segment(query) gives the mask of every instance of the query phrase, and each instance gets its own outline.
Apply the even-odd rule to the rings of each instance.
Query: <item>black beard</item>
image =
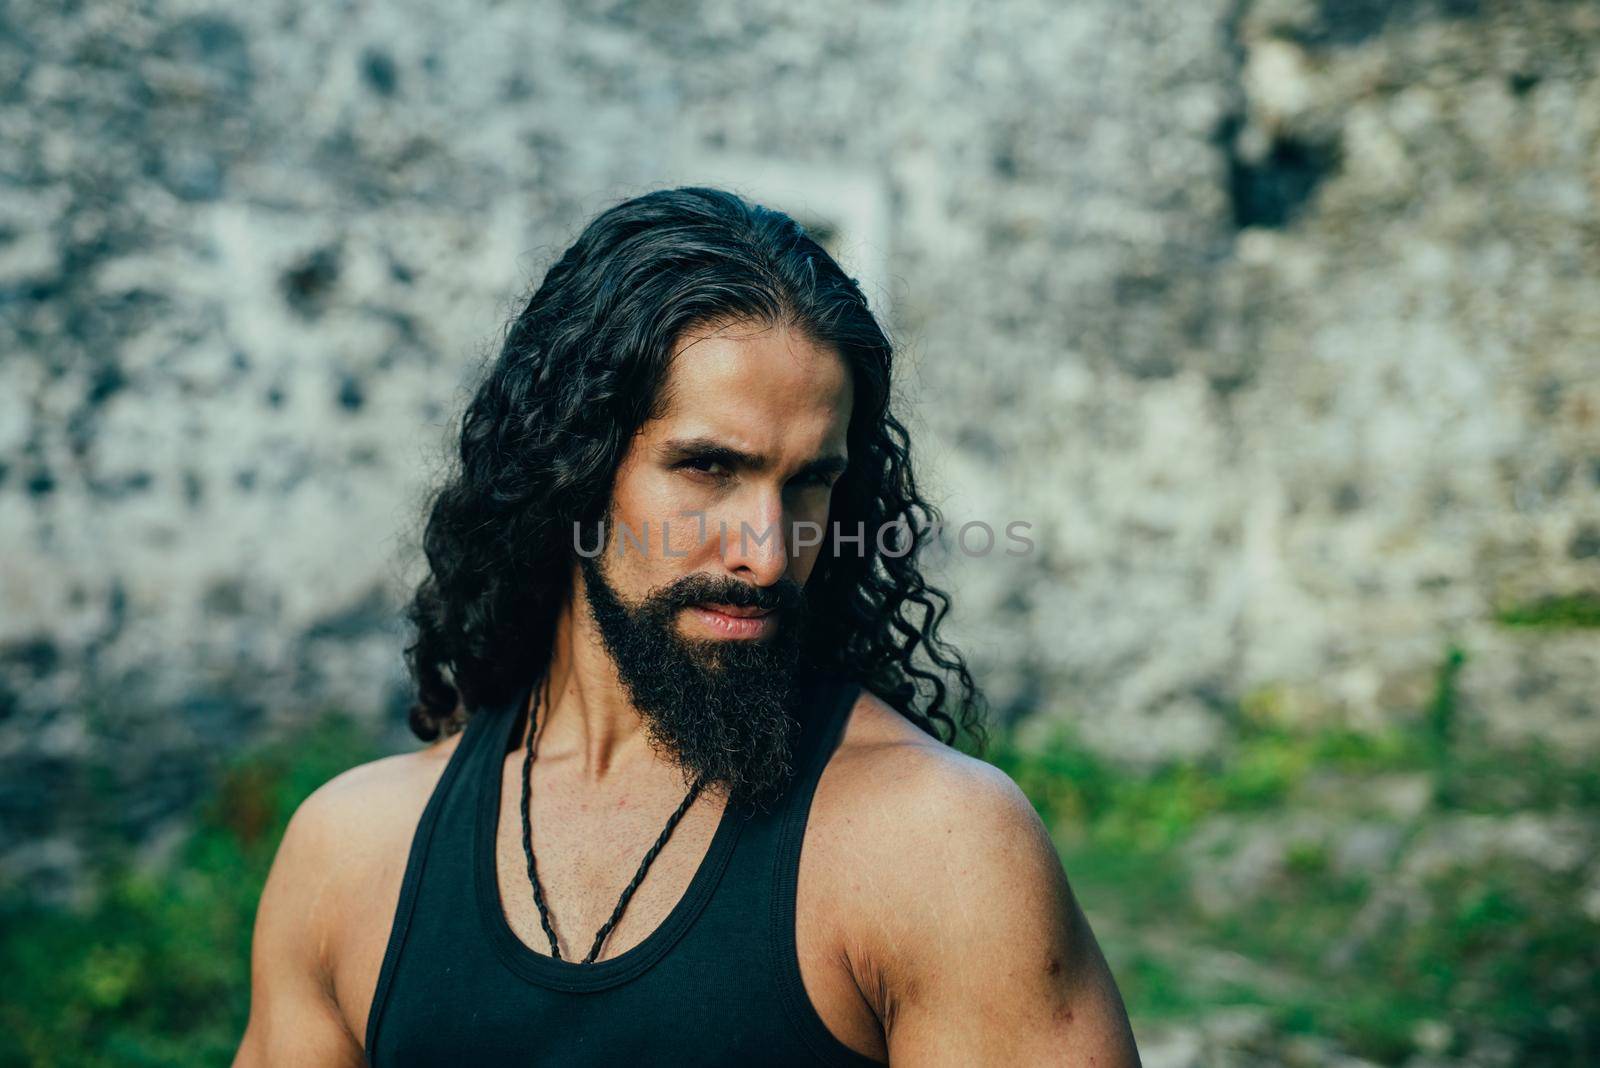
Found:
[[[604,576],[597,558],[579,555],[592,617],[632,701],[644,718],[651,744],[682,766],[690,778],[725,787],[730,800],[764,807],[776,797],[792,773],[791,756],[798,725],[796,710],[807,602],[800,587],[789,578],[764,589],[736,580],[693,574],[650,593],[638,607],[625,606]],[[674,627],[682,608],[714,603],[776,610],[777,630],[769,639],[685,639]]]

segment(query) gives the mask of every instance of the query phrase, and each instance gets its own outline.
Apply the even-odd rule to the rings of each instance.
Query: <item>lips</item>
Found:
[[[698,621],[700,627],[721,638],[734,639],[756,639],[770,637],[776,632],[780,617],[776,611],[729,605],[695,605],[690,610],[691,617]]]
[[[736,618],[759,618],[771,614],[772,610],[753,607],[744,607],[721,604],[709,603],[697,606],[705,609]]]

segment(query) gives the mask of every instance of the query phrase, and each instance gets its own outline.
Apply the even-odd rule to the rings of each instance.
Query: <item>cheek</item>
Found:
[[[655,549],[664,556],[663,565],[669,567],[683,567],[691,564],[699,557],[717,551],[719,535],[716,516],[710,513],[700,516],[683,514],[697,509],[691,507],[678,510],[664,519],[655,538]]]
[[[663,574],[679,571],[706,551],[715,551],[719,516],[705,501],[704,495],[668,472],[633,477],[616,491],[614,518],[618,526],[615,537],[621,537],[624,523],[628,531],[626,544],[627,554],[636,573]],[[638,546],[642,541],[645,546],[643,559]]]
[[[786,520],[789,550],[796,579],[803,583],[820,555],[829,550],[832,534],[828,521],[830,496],[825,493],[805,495],[795,502]]]

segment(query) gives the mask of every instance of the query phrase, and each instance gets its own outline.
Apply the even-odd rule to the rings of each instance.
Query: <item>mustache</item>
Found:
[[[761,587],[747,582],[694,573],[651,593],[647,599],[650,605],[658,611],[666,611],[712,603],[769,611],[787,612],[800,607],[804,599],[803,588],[792,579],[784,578],[770,586]]]

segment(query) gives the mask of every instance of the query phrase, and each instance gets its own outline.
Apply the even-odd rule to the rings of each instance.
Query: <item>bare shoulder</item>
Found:
[[[860,694],[842,740],[823,774],[811,814],[819,823],[804,841],[835,918],[828,933],[881,1025],[890,1059],[933,1064],[1002,1063],[1138,1064],[1126,1015],[1101,951],[1077,901],[1050,835],[1023,791],[1001,769],[942,744],[870,692]]]
[[[431,792],[459,741],[459,733],[413,752],[389,756],[349,768],[313,791],[297,807],[280,842],[271,877],[262,897],[262,910],[279,908],[301,916],[305,926],[319,925],[319,942],[326,948],[336,945],[344,920],[369,908],[374,890],[393,875],[397,883],[409,851],[409,841]]]
[[[284,836],[285,848],[294,842],[298,852],[315,853],[324,848],[336,848],[349,861],[380,851],[398,835],[408,839],[433,789],[462,737],[458,732],[415,751],[389,756],[351,767],[323,784],[299,805]]]
[[[258,908],[252,957],[252,1029],[257,1029],[257,1018],[271,1018],[270,1004],[284,1002],[283,990],[306,989],[306,997],[324,1004],[349,1043],[362,1033],[416,826],[461,737],[458,733],[412,752],[390,756],[352,767],[322,785],[297,806],[281,841]]]
[[[1024,835],[1055,854],[1027,795],[1001,770],[933,738],[877,696],[864,688],[856,700],[845,732],[824,776],[827,792],[819,785],[819,806],[813,812],[830,832],[861,839],[860,846],[875,840],[899,843],[891,850],[898,854],[911,844],[936,842],[945,847],[980,843],[997,835]]]
[[[319,916],[328,922],[323,934],[330,949],[339,947],[347,934],[362,935],[361,921],[374,913],[373,902],[387,900],[391,886],[397,893],[417,823],[462,735],[458,732],[415,751],[385,757],[349,768],[322,785],[298,806],[285,833],[276,864],[284,867],[283,882],[293,887],[287,898],[316,898]]]
[[[954,920],[1031,913],[1050,923],[1061,910],[1066,878],[1048,833],[1022,790],[1001,770],[933,738],[880,698],[863,689],[853,709],[844,734],[819,783],[804,845],[814,870],[825,878],[840,926],[837,934],[854,949],[849,955],[855,964],[870,966],[874,986],[882,986],[891,970],[907,978],[927,963],[922,951],[950,943]],[[999,935],[991,929],[979,937]]]

